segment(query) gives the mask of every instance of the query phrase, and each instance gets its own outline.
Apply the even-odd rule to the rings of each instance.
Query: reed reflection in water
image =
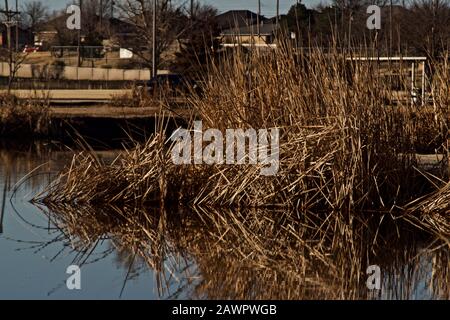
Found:
[[[400,221],[389,221],[389,217],[380,213],[368,213],[366,221],[358,221],[342,229],[343,233],[333,233],[329,222],[340,223],[336,213],[317,214],[271,210],[244,210],[180,209],[164,211],[152,208],[98,208],[49,205],[41,208],[59,231],[57,239],[76,252],[75,262],[82,265],[100,240],[109,239],[117,254],[118,261],[128,270],[123,289],[126,290],[126,282],[149,268],[153,270],[157,280],[158,292],[161,297],[176,298],[182,296],[197,299],[203,298],[214,299],[449,299],[449,245]],[[381,269],[382,289],[377,291],[368,290],[366,269],[370,265],[378,265]]]
[[[57,205],[35,206],[23,203],[52,180],[52,175],[71,163],[73,152],[52,150],[39,144],[29,149],[17,151],[0,149],[0,200],[5,198],[4,207],[5,238],[0,238],[0,250],[2,254],[1,297],[42,297],[42,291],[50,297],[72,297],[60,287],[66,277],[65,268],[70,264],[79,264],[82,268],[85,287],[77,297],[146,297],[155,298],[294,299],[449,299],[449,254],[448,239],[430,235],[397,217],[393,218],[386,212],[369,212],[352,219],[340,212],[300,212],[285,210],[241,210],[201,208],[191,209],[124,208]],[[379,265],[382,273],[382,291],[369,291],[366,286],[368,265]],[[36,273],[36,282],[44,289],[33,288],[28,279],[20,290],[15,280],[28,278],[30,267],[45,270],[46,274]],[[118,281],[107,291],[97,291],[108,282]],[[104,153],[105,160],[114,158],[114,154]],[[18,243],[12,245],[6,237],[16,239]],[[20,249],[15,254],[9,249]],[[152,276],[157,281],[149,281]],[[17,220],[22,226],[19,230]]]

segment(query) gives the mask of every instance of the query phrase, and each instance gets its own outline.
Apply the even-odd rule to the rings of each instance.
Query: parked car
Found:
[[[23,53],[32,53],[40,51],[40,47],[36,46],[31,46],[25,45],[23,51]]]

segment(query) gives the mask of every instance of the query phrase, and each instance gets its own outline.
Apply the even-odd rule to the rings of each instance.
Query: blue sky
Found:
[[[200,0],[200,2],[213,5],[221,12],[227,11],[233,9],[246,9],[251,10],[257,12],[257,0]],[[274,16],[276,12],[276,0],[261,0],[261,6],[262,14],[269,17]],[[44,3],[51,9],[61,9],[65,7],[65,3],[71,3],[74,1],[48,0],[40,0]],[[280,13],[286,13],[292,4],[296,3],[296,0],[280,0]],[[309,7],[314,6],[320,3],[326,3],[330,0],[303,0],[302,2]],[[34,0],[19,0],[19,6],[23,3],[32,1]],[[0,6],[4,7],[3,0],[0,0]],[[10,0],[10,4],[11,2],[14,7],[16,1]],[[177,0],[182,1],[184,0]]]

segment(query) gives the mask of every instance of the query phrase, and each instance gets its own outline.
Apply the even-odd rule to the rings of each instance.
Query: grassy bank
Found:
[[[14,96],[6,94],[0,96],[0,135],[3,137],[9,136],[21,139],[28,137],[37,137],[47,135],[49,128],[49,103],[45,99],[41,101],[21,100],[18,99]]]

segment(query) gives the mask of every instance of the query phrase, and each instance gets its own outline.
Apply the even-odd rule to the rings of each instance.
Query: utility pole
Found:
[[[157,74],[156,52],[156,22],[157,0],[153,0],[153,8],[152,17],[153,15],[152,22],[152,77],[155,77]]]
[[[258,5],[257,22],[257,34],[258,38],[257,38],[259,42],[260,36],[260,23],[261,7],[261,2],[262,1],[258,0]]]
[[[338,6],[334,5],[334,27],[335,31],[334,29],[335,37],[337,38],[338,25],[337,18],[337,7]]]
[[[280,4],[279,0],[277,0],[276,3],[276,26],[278,29],[279,23],[279,17],[280,13],[279,15]]]
[[[101,32],[102,31],[103,23],[103,0],[100,0],[99,16],[100,28]]]
[[[83,3],[82,0],[79,0],[80,14],[80,21],[81,19],[80,29],[78,30],[78,34],[77,53],[77,57],[78,61],[77,63],[78,67],[81,67],[81,38],[82,20],[83,22],[82,15],[83,17],[82,11],[83,13],[83,6],[82,8]]]
[[[393,37],[393,23],[392,0],[390,0],[389,18],[390,31],[389,40],[389,46],[388,55],[391,56],[392,56]]]
[[[276,3],[276,38],[278,38],[279,21],[279,8],[280,4],[279,0],[277,0]]]
[[[9,5],[8,0],[5,0],[5,8],[4,10],[0,10],[0,13],[3,13],[6,17],[6,21],[2,23],[4,23],[7,29],[7,43],[9,55],[9,83],[8,88],[10,88],[12,80],[12,74],[13,62],[14,62],[12,50],[11,33],[11,26],[15,24],[16,22],[12,19],[17,15],[21,13],[17,11],[13,11],[9,10]]]
[[[190,0],[190,15],[189,19],[190,23],[190,28],[191,28],[190,32],[193,32],[192,27],[193,29],[193,25],[194,9],[194,0]]]
[[[15,40],[16,40],[15,47],[15,51],[18,52],[19,50],[19,26],[18,21],[16,21]],[[18,0],[16,0],[16,4],[15,2],[16,8],[16,12],[18,12]]]

